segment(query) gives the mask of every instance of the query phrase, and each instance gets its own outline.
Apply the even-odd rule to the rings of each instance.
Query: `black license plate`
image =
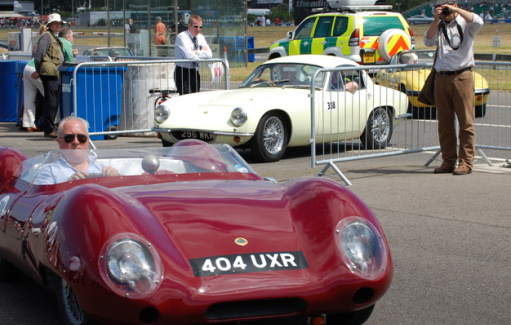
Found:
[[[302,251],[295,251],[293,252],[282,252],[256,253],[233,255],[226,255],[193,259],[189,260],[195,276],[199,277],[224,275],[231,274],[276,271],[306,269],[308,265]]]
[[[214,140],[214,136],[213,132],[198,131],[186,130],[182,130],[184,131],[179,131],[178,139],[182,140],[183,139],[197,139],[202,140],[206,142],[212,141]]]

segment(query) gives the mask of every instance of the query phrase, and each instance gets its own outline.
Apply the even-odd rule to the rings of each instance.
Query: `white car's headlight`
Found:
[[[123,296],[133,298],[142,298],[154,292],[159,286],[161,282],[163,274],[162,266],[160,258],[154,247],[140,236],[133,234],[119,234],[106,243],[103,247],[99,261],[100,271],[104,281],[114,291]]]
[[[247,120],[247,115],[245,111],[241,108],[238,107],[233,110],[231,114],[231,122],[232,122],[234,126],[239,127],[243,125]]]
[[[375,279],[383,274],[388,263],[387,250],[383,238],[375,227],[369,222],[363,218],[359,217],[349,217],[341,221],[336,228],[336,241],[337,247],[345,263],[350,269],[354,273],[369,279]]]
[[[156,123],[160,124],[164,122],[169,118],[170,114],[170,112],[168,108],[164,105],[160,105],[158,106],[157,106],[154,112],[154,118],[156,122]]]

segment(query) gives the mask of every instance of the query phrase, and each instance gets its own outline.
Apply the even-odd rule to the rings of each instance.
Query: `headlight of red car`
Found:
[[[375,279],[383,275],[388,262],[386,245],[381,234],[372,224],[365,219],[360,217],[348,217],[341,221],[336,228],[336,241],[337,247],[343,260],[352,272],[368,279]]]
[[[163,274],[162,265],[159,255],[152,245],[138,235],[132,234],[118,234],[110,240],[103,246],[99,263],[100,271],[104,281],[113,291],[123,296],[130,298],[142,298],[154,292],[160,285]]]

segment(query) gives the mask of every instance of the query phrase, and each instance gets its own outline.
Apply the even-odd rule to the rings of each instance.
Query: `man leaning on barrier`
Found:
[[[477,15],[459,8],[455,0],[440,0],[436,2],[434,13],[434,21],[424,35],[424,44],[429,47],[438,45],[438,53],[435,65],[436,73],[434,85],[434,96],[437,109],[439,139],[443,162],[441,166],[435,169],[433,173],[452,173],[456,175],[466,175],[472,172],[475,147],[474,110],[474,82],[472,69],[475,67],[473,48],[475,36],[485,22]],[[455,113],[459,124],[459,154],[457,154],[457,137],[455,123]],[[454,167],[459,159],[459,164],[457,168]]]
[[[178,60],[186,59],[196,61],[200,59],[207,59],[212,58],[212,52],[206,41],[205,37],[200,33],[203,27],[203,22],[201,17],[197,15],[191,15],[188,24],[188,30],[182,32],[177,36],[175,46],[175,58]],[[176,63],[175,78],[176,86],[180,95],[197,92],[200,92],[200,76],[198,63],[195,62],[191,63],[182,62]]]

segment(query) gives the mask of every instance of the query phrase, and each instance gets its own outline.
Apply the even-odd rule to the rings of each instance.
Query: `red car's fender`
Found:
[[[0,173],[0,194],[4,187],[11,181],[22,162],[28,158],[21,152],[15,149],[7,147],[0,147],[0,160],[1,164]]]

